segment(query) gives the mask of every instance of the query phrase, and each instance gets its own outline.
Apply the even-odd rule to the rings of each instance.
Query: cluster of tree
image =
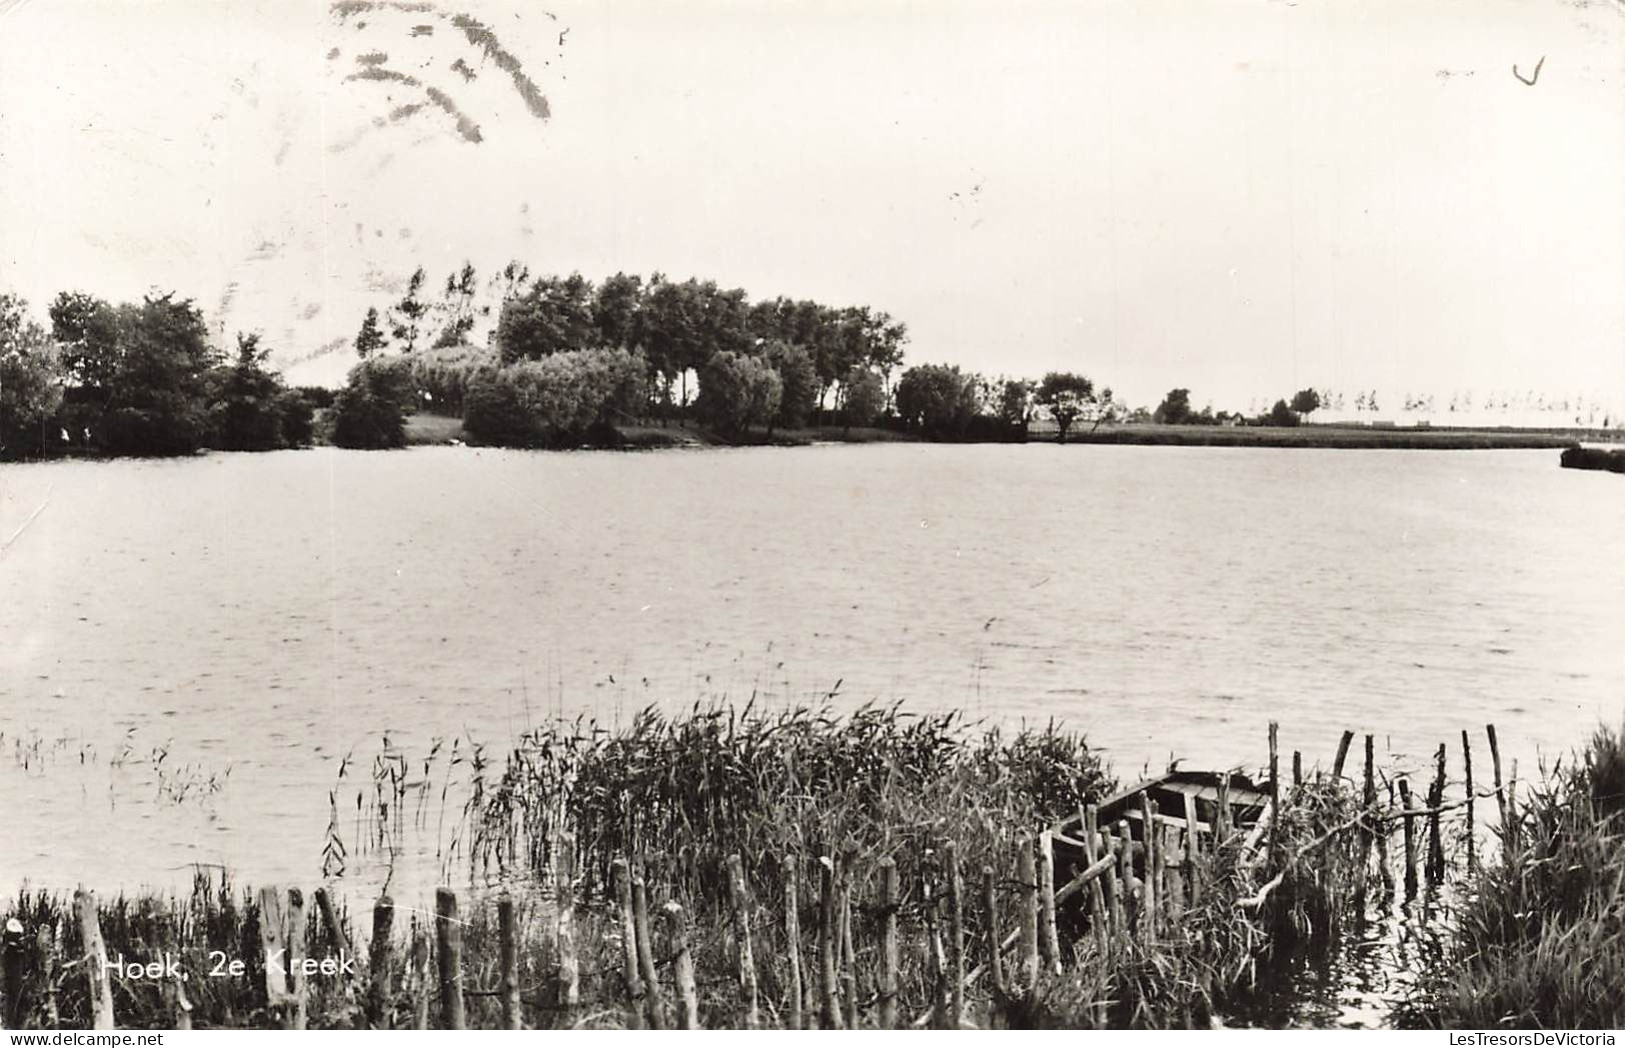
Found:
[[[201,311],[190,301],[168,294],[116,305],[82,292],[63,292],[50,304],[50,332],[28,316],[25,302],[14,296],[0,293],[0,457],[35,457],[66,447],[110,455],[177,455],[207,446],[233,450],[265,450],[309,443],[313,437],[314,405],[303,391],[291,389],[265,367],[266,354],[255,335],[239,336],[235,356],[228,359],[211,345]]]
[[[894,394],[897,419],[906,428],[936,439],[1026,439],[1032,421],[1042,416],[1054,423],[1059,438],[1063,443],[1076,423],[1084,420],[1095,426],[1122,416],[1123,409],[1109,388],[1098,389],[1089,377],[1071,372],[1050,372],[1038,381],[1007,377],[991,378],[945,365],[920,365],[903,372]]]
[[[600,347],[642,350],[655,396],[661,404],[688,403],[687,375],[702,372],[718,352],[763,359],[771,346],[797,347],[812,367],[814,401],[821,408],[836,385],[857,367],[877,371],[885,378],[901,363],[907,326],[868,306],[840,307],[782,297],[752,302],[743,289],[725,289],[708,280],[673,281],[658,273],[648,279],[619,272],[596,286],[578,274],[518,280],[502,304],[492,340],[504,362],[541,358],[561,351]]]
[[[1207,425],[1246,424],[1260,426],[1290,427],[1299,425],[1302,419],[1320,408],[1322,404],[1320,393],[1310,387],[1295,393],[1290,402],[1281,398],[1267,411],[1250,418],[1242,414],[1223,411],[1215,413],[1209,405],[1198,411],[1191,407],[1189,388],[1172,388],[1148,419],[1152,422],[1169,425]]]
[[[440,413],[461,415],[471,435],[483,440],[529,446],[576,442],[614,413],[623,420],[690,409],[689,376],[699,381],[691,413],[724,435],[739,435],[752,426],[801,427],[835,395],[836,409],[846,424],[869,424],[885,409],[887,380],[901,361],[907,327],[868,307],[836,307],[782,297],[752,302],[742,289],[720,289],[715,282],[617,274],[596,285],[580,275],[536,277],[517,261],[504,268],[487,286],[500,298],[486,348],[466,343],[477,319],[493,309],[476,301],[479,282],[469,264],[448,278],[439,301],[427,298],[428,277],[420,267],[406,283],[403,296],[384,312],[368,310],[354,344],[360,361],[335,409],[336,439],[372,434],[373,446],[395,446],[401,441],[382,406],[397,402],[380,389],[372,364],[397,349],[421,403]],[[365,415],[354,427],[342,421],[349,410]],[[644,369],[635,383],[624,371],[635,364]],[[614,373],[614,393],[605,393],[604,374]],[[405,395],[399,410],[410,411],[414,397]]]

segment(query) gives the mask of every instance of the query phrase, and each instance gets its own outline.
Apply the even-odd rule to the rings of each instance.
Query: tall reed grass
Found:
[[[1619,1028],[1625,1025],[1625,736],[1600,728],[1578,758],[1552,768],[1526,798],[1519,798],[1499,834],[1501,854],[1465,884],[1447,962],[1422,986],[1420,1000],[1407,1009],[1407,1019],[1417,1025],[1476,1028]]]

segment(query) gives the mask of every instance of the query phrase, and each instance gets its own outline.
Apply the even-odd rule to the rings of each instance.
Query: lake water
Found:
[[[1177,755],[1189,766],[1259,765],[1269,719],[1280,720],[1283,747],[1327,763],[1342,728],[1373,732],[1395,761],[1420,765],[1433,746],[1492,720],[1526,776],[1537,752],[1566,753],[1600,720],[1620,721],[1625,700],[1625,481],[1557,469],[1556,452],[1436,452],[1104,447],[878,445],[647,453],[531,453],[452,448],[366,454],[331,449],[171,460],[0,466],[0,648],[0,888],[178,884],[195,863],[223,863],[251,882],[316,880],[337,764],[349,752],[368,762],[385,732],[407,752],[425,753],[433,738],[476,738],[497,752],[529,723],[585,711],[612,722],[651,702],[675,708],[713,697],[773,704],[824,697],[840,708],[878,699],[1008,721],[1059,719],[1090,734],[1125,778]]]

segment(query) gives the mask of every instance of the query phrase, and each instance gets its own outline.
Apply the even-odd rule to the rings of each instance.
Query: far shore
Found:
[[[1459,450],[1561,449],[1581,443],[1621,443],[1625,434],[1595,429],[1433,428],[1392,428],[1329,424],[1284,427],[1170,425],[1137,423],[1101,425],[1097,428],[1074,428],[1064,443],[1167,446]],[[826,426],[751,432],[731,441],[694,424],[682,425],[674,421],[667,426],[656,423],[616,426],[620,447],[632,449],[747,446],[807,446],[826,443],[926,442],[923,436],[884,428]],[[471,443],[457,417],[420,413],[408,417],[406,431],[409,446]],[[1033,431],[1021,443],[1058,443],[1055,431]]]

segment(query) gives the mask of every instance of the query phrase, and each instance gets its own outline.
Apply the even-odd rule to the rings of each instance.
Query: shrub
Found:
[[[641,353],[620,349],[556,353],[538,360],[522,360],[501,369],[479,371],[466,392],[463,422],[470,435],[484,442],[522,447],[579,442],[595,429],[616,419],[637,417],[647,403],[647,365]]]
[[[919,365],[904,372],[897,385],[895,398],[898,415],[905,425],[936,438],[956,438],[964,435],[978,410],[977,377],[964,373],[956,366],[934,365]]]
[[[409,361],[401,357],[372,357],[357,365],[350,373],[347,385],[334,400],[332,442],[340,447],[364,449],[398,448],[405,445],[405,416],[415,397]]]
[[[695,410],[706,423],[724,434],[738,434],[753,424],[769,424],[777,417],[783,394],[783,382],[772,366],[765,361],[732,351],[714,353],[699,374],[700,388]]]
[[[437,414],[460,415],[464,413],[464,402],[470,383],[480,376],[490,373],[501,365],[495,349],[477,347],[464,343],[446,346],[437,346],[415,352],[408,357],[415,386],[428,402],[428,406]]]

